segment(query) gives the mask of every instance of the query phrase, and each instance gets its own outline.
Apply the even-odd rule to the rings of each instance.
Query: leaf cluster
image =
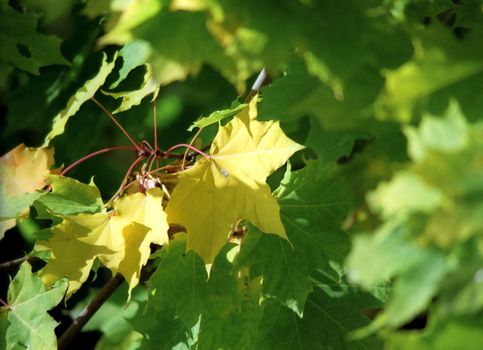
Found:
[[[483,136],[481,86],[483,70],[483,4],[481,0],[439,0],[257,1],[185,0],[79,1],[0,0],[0,109],[7,116],[1,120],[0,197],[0,240],[1,273],[0,349],[41,349],[66,348],[76,324],[93,316],[82,332],[96,332],[101,339],[85,348],[112,349],[482,349],[483,267]],[[65,314],[77,321],[69,326]],[[119,280],[127,282],[114,292]],[[93,310],[102,298],[100,310]]]

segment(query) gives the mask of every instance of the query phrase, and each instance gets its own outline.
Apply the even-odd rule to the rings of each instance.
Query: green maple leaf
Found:
[[[207,287],[206,286],[208,276],[202,261],[197,255],[192,252],[185,253],[186,249],[186,237],[177,237],[168,247],[157,254],[160,259],[160,265],[147,283],[152,291],[149,301],[149,307],[162,309],[165,305],[169,305],[175,309],[176,315],[183,321],[186,326],[191,327],[196,323],[206,300]]]
[[[122,60],[122,65],[118,72],[119,76],[109,87],[109,89],[114,89],[123,81],[127,78],[129,73],[136,68],[145,64],[149,55],[150,51],[149,46],[147,43],[140,41],[132,41],[123,46],[119,51],[119,56]]]
[[[368,323],[368,319],[359,312],[363,308],[377,305],[368,296],[347,287],[337,298],[330,297],[318,289],[313,292],[308,299],[303,318],[275,301],[264,304],[263,317],[258,325],[259,331],[257,342],[255,348],[260,349],[347,349],[367,350],[380,349],[380,342],[373,337],[364,339],[350,340],[348,336],[354,330]]]
[[[190,169],[180,173],[179,182],[172,194],[166,210],[169,222],[180,224],[186,227],[188,235],[187,249],[196,251],[209,265],[213,260],[221,248],[228,240],[228,236],[236,221],[241,218],[248,220],[264,232],[278,235],[286,239],[285,230],[279,216],[279,207],[268,186],[265,182],[267,177],[286,162],[291,155],[304,147],[289,139],[284,133],[277,122],[256,122],[256,99],[246,110],[226,125],[220,128],[212,144],[209,156],[201,159]]]
[[[105,82],[107,77],[114,68],[117,55],[109,62],[107,55],[103,53],[101,66],[95,76],[87,81],[86,83],[71,96],[66,107],[53,118],[52,127],[51,131],[46,136],[44,140],[44,146],[48,146],[53,138],[63,133],[66,125],[70,118],[75,115],[83,104],[94,96],[97,91]]]
[[[6,339],[7,349],[15,349],[48,350],[56,348],[57,341],[54,329],[58,324],[47,312],[59,303],[63,298],[67,288],[68,283],[66,279],[59,280],[55,285],[48,289],[45,288],[40,278],[31,272],[31,266],[27,263],[23,263],[19,271],[15,277],[11,282],[8,292],[8,307],[2,307],[2,313],[7,313],[7,319],[10,324],[6,330]]]
[[[62,55],[60,49],[61,40],[55,36],[43,34],[37,31],[37,18],[34,14],[28,13],[22,13],[14,9],[8,5],[6,0],[0,1],[0,62],[9,64],[33,74],[39,74],[39,68],[50,65],[57,64],[69,65],[69,63]]]
[[[395,279],[394,290],[386,308],[376,319],[369,329],[374,329],[386,325],[393,327],[397,327],[410,320],[427,307],[437,292],[439,283],[447,272],[448,268],[441,253],[433,249],[425,249],[414,243],[405,241],[404,237],[407,233],[405,226],[389,221],[375,236],[358,236],[354,241],[354,247],[348,258],[347,264],[350,280],[360,284],[367,289],[372,288],[381,283],[393,278]]]
[[[418,127],[406,127],[405,132],[408,139],[408,153],[412,160],[389,181],[381,184],[367,196],[371,209],[380,214],[384,222],[373,234],[359,235],[355,237],[352,250],[347,261],[350,279],[366,288],[370,288],[385,281],[393,280],[393,289],[384,311],[380,313],[369,327],[360,331],[360,335],[385,327],[395,330],[430,307],[437,312],[430,313],[430,322],[436,322],[443,313],[447,317],[471,313],[479,309],[480,302],[476,302],[473,307],[468,306],[468,293],[479,293],[473,279],[477,276],[475,264],[481,264],[481,252],[470,247],[481,244],[481,215],[483,206],[480,195],[483,185],[481,179],[483,168],[478,161],[483,153],[481,138],[483,130],[481,123],[469,124],[454,101],[440,118],[426,114]],[[395,334],[394,339],[405,339],[402,334]],[[453,283],[451,279],[457,279],[459,283]],[[420,340],[424,344],[424,335]]]
[[[89,184],[84,184],[74,179],[62,176],[51,175],[48,179],[49,182],[52,186],[52,191],[43,195],[37,201],[45,206],[50,212],[61,215],[72,215],[82,213],[93,213],[99,211],[103,204],[99,190],[92,180]]]
[[[349,242],[346,234],[340,230],[340,225],[346,214],[348,202],[345,186],[341,182],[327,177],[328,169],[318,162],[311,162],[304,169],[294,172],[288,170],[279,188],[275,191],[281,210],[281,216],[292,246],[274,237],[265,237],[255,230],[251,230],[243,243],[237,262],[243,266],[257,264],[261,264],[263,279],[262,291],[266,297],[272,297],[276,298],[302,316],[306,299],[312,290],[314,282],[311,275],[318,269],[338,280],[342,271],[341,267],[349,248]]]
[[[188,131],[192,131],[195,128],[203,128],[213,124],[218,123],[225,119],[233,116],[237,114],[247,107],[247,104],[241,104],[235,103],[232,107],[228,109],[220,110],[213,112],[207,117],[201,117],[194,122],[188,129]]]
[[[184,234],[177,234],[172,242],[154,255],[160,261],[158,267],[148,281],[149,291],[149,298],[144,307],[140,307],[138,314],[130,321],[136,330],[142,333],[144,337],[144,348],[170,349],[176,346],[188,346],[192,327],[196,328],[201,313],[208,303],[207,274],[203,260],[193,252],[186,252],[186,238]],[[161,324],[165,326],[159,328]]]
[[[454,96],[467,102],[464,107],[469,108],[476,103],[466,99],[465,94],[480,80],[483,71],[482,54],[481,46],[477,44],[480,39],[479,30],[467,36],[464,41],[456,39],[446,28],[440,27],[433,28],[417,31],[413,41],[415,51],[412,59],[400,67],[395,69],[386,71],[385,75],[386,79],[385,89],[376,102],[378,106],[378,112],[381,117],[387,117],[396,118],[402,121],[409,121],[413,116],[414,112],[423,106],[427,106],[432,99],[447,100],[449,96]],[[446,70],[449,65],[451,70]]]
[[[113,92],[109,91],[101,91],[105,94],[117,99],[121,98],[121,105],[112,112],[114,114],[122,112],[127,110],[134,106],[139,105],[144,98],[149,95],[153,94],[152,100],[154,100],[158,94],[159,86],[157,82],[153,79],[151,66],[147,65],[145,75],[144,73],[143,81],[139,89],[130,91]]]

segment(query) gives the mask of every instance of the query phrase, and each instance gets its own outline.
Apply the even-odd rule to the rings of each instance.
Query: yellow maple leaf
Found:
[[[50,168],[54,163],[54,150],[51,148],[33,148],[27,147],[22,143],[0,158],[0,181],[4,191],[1,191],[8,197],[0,199],[5,202],[10,197],[28,192],[33,192],[42,188],[47,185],[47,177],[51,172]],[[9,219],[0,221],[0,240],[3,236],[5,231],[15,226],[15,219]],[[28,209],[21,213],[25,216],[28,215]]]
[[[34,248],[36,251],[51,250],[51,256],[46,266],[41,270],[40,275],[45,285],[50,286],[56,281],[64,277],[69,278],[69,284],[66,297],[68,298],[79,289],[86,280],[92,267],[95,258],[105,257],[116,253],[116,250],[122,249],[122,237],[118,238],[116,232],[122,231],[121,222],[118,220],[110,220],[109,215],[105,213],[97,213],[95,214],[81,214],[74,216],[65,216],[63,222],[51,228],[52,236],[48,242],[38,242]]]
[[[162,245],[169,243],[167,218],[162,206],[163,191],[158,188],[153,188],[146,191],[147,194],[137,193],[123,197],[114,205],[118,217],[123,218],[130,223],[123,228],[124,243],[122,249],[118,254],[119,258],[115,259],[111,256],[110,260],[105,262],[106,266],[110,267],[113,272],[120,272],[129,284],[129,295],[132,288],[138,284],[139,280],[141,267],[145,265],[150,255],[150,243]]]
[[[223,245],[227,242],[230,231],[238,219],[246,219],[263,231],[287,238],[279,213],[280,209],[266,182],[267,177],[286,162],[293,153],[304,148],[287,137],[281,129],[278,122],[256,122],[256,100],[228,124],[220,128],[212,144],[209,158],[204,158],[196,162],[195,166],[179,174],[179,181],[171,196],[166,209],[169,223],[177,223],[186,227],[188,235],[187,249],[193,250],[201,256],[207,264],[211,263]]]
[[[167,232],[169,227],[167,223],[166,213],[164,211],[162,206],[163,192],[160,188],[153,188],[146,191],[146,194],[136,193],[122,198],[115,204],[115,208],[118,213],[125,216],[129,216],[131,220],[153,229],[150,237],[151,241],[159,245],[169,244],[169,238]]]
[[[115,210],[108,213],[84,214],[73,216],[65,216],[62,223],[52,228],[52,237],[46,242],[40,242],[35,246],[36,251],[51,249],[51,258],[40,274],[44,283],[50,285],[57,280],[66,276],[69,280],[69,287],[67,293],[67,298],[77,291],[87,279],[96,257],[114,273],[121,273],[129,285],[129,293],[139,282],[140,270],[146,263],[150,255],[150,243],[164,244],[168,241],[168,224],[161,204],[163,192],[157,188],[148,190],[146,194],[138,193],[121,198],[114,206]]]

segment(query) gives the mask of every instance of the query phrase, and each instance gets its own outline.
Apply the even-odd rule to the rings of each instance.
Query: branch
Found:
[[[91,153],[79,159],[70,165],[62,171],[60,175],[64,176],[66,173],[79,164],[97,155],[116,150],[136,150],[135,148],[127,146],[117,146],[113,147],[110,147],[99,150]]]
[[[120,286],[124,279],[121,274],[118,273],[107,282],[104,286],[94,298],[82,311],[79,315],[62,335],[59,339],[58,344],[58,350],[66,350],[71,342],[78,334],[82,328],[109,297],[113,294],[116,289]]]
[[[17,267],[22,264],[25,260],[32,262],[39,259],[38,257],[34,256],[26,256],[15,259],[2,263],[0,263],[0,273],[7,272]]]

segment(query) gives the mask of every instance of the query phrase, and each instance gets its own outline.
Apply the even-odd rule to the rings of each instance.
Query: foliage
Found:
[[[0,348],[52,349],[56,347],[55,319],[64,314],[58,337],[70,324],[65,315],[81,320],[100,296],[109,296],[112,275],[125,281],[84,327],[81,337],[95,331],[102,338],[85,348],[119,349],[481,349],[483,315],[483,129],[481,89],[483,70],[483,1],[477,0],[222,1],[218,0],[73,0],[57,3],[34,0],[4,1],[0,1],[0,91],[3,112],[0,175],[1,278],[15,271],[16,258],[26,258],[15,277],[1,289]],[[249,86],[264,67],[269,75],[260,91],[250,91]],[[68,340],[62,335],[58,344],[65,349]]]
[[[61,301],[65,293],[67,286],[67,281],[64,279],[59,279],[52,288],[46,289],[39,277],[32,273],[29,263],[24,263],[15,277],[10,284],[7,300],[8,304],[4,306],[2,312],[6,313],[9,325],[6,329],[2,329],[2,333],[6,331],[1,337],[6,339],[7,349],[18,349],[22,348],[31,349],[51,349],[56,347],[57,340],[54,332],[57,322],[46,312]]]

